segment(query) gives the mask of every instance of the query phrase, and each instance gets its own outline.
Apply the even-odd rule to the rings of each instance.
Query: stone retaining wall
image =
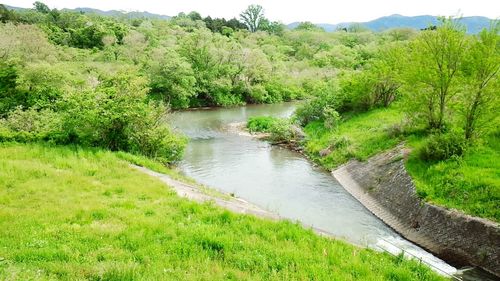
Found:
[[[406,171],[403,158],[403,147],[399,146],[394,149],[371,158],[367,162],[351,161],[332,172],[335,177],[342,185],[349,192],[374,214],[406,238],[434,253],[441,258],[454,263],[462,265],[468,264],[480,267],[500,277],[500,226],[495,222],[466,215],[458,211],[450,210],[424,202],[417,196],[415,188],[411,178]]]

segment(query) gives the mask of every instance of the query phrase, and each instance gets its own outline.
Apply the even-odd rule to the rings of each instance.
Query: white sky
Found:
[[[500,17],[500,0],[494,0],[371,0],[247,0],[124,0],[41,0],[51,8],[66,8],[87,7],[105,10],[146,11],[159,14],[173,16],[181,12],[198,11],[202,16],[221,17],[230,18],[235,17],[250,4],[259,4],[264,7],[266,17],[270,19],[288,23],[296,21],[310,21],[316,23],[336,23],[350,21],[362,22],[393,14],[400,14],[408,16],[423,15],[428,14],[446,16],[458,15],[467,16],[484,16],[495,19]],[[36,0],[0,0],[4,4],[21,7],[31,7]]]

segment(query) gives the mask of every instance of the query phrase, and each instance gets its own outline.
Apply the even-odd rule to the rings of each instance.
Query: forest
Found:
[[[231,106],[249,103],[271,103],[315,97],[336,87],[333,77],[345,77],[354,75],[376,56],[379,49],[411,38],[415,32],[411,30],[395,30],[380,35],[355,27],[348,32],[327,33],[306,22],[291,31],[264,18],[261,10],[254,11],[258,28],[248,28],[236,20],[202,18],[195,12],[177,15],[170,20],[126,19],[52,10],[42,3],[36,2],[33,9],[17,12],[1,8],[1,53],[2,61],[0,109],[2,138],[22,141],[45,140],[56,143],[105,147],[114,150],[132,151],[169,161],[180,159],[184,140],[173,133],[160,121],[167,109],[176,109],[205,106]]]
[[[253,4],[233,19],[203,17],[197,12],[181,13],[167,20],[100,15],[52,9],[40,2],[35,2],[32,9],[11,10],[0,4],[0,144],[25,143],[27,151],[18,154],[27,159],[36,154],[48,157],[38,145],[56,146],[58,151],[50,156],[71,166],[78,162],[73,158],[59,159],[60,155],[68,155],[71,148],[98,149],[96,166],[122,168],[108,151],[124,153],[169,165],[182,159],[188,138],[167,123],[170,112],[205,107],[231,107],[249,104],[265,104],[295,101],[298,105],[292,117],[285,119],[263,116],[249,119],[249,130],[270,132],[272,142],[297,142],[307,156],[327,170],[332,170],[352,159],[365,160],[378,153],[404,143],[410,151],[405,163],[416,184],[419,196],[431,202],[494,221],[500,221],[500,121],[498,111],[500,104],[500,21],[492,21],[490,27],[472,35],[453,17],[440,19],[440,24],[420,31],[404,27],[374,33],[358,23],[329,33],[310,22],[303,22],[293,29],[266,18],[263,7]],[[198,207],[169,198],[185,212],[204,220],[203,212],[212,213],[223,221],[227,219],[246,225],[243,219],[206,206]],[[314,242],[317,247],[331,247],[293,224],[277,225],[280,235],[304,238]],[[409,279],[434,280],[438,278],[412,264],[402,263],[414,273]],[[237,260],[237,268],[251,268],[266,279],[268,272],[260,272],[260,266],[247,264],[247,260]],[[402,262],[382,257],[383,262],[389,267]],[[358,266],[363,267],[367,253],[362,252]],[[396,281],[399,273],[388,272],[382,280],[393,276]],[[86,185],[88,174],[79,175],[82,185]],[[216,252],[217,266],[227,266],[219,258]],[[297,127],[306,135],[298,139]],[[308,267],[302,278],[316,269]],[[258,226],[267,229],[274,227],[266,223]],[[179,212],[163,205],[165,211]],[[176,247],[180,257],[184,250]],[[93,173],[89,163],[86,172]],[[288,241],[279,246],[289,247]],[[2,157],[10,157],[7,151]]]

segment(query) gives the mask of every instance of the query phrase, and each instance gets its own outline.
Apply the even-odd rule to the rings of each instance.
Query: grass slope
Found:
[[[493,134],[474,146],[460,159],[453,159],[437,162],[426,162],[419,159],[418,154],[419,148],[425,144],[426,136],[419,133],[407,133],[406,135],[394,133],[403,116],[395,104],[389,108],[376,109],[353,116],[340,124],[336,130],[329,130],[324,127],[322,122],[317,121],[307,125],[305,129],[308,139],[305,145],[308,155],[327,169],[333,169],[353,158],[360,160],[365,160],[369,157],[393,147],[404,140],[413,150],[406,164],[408,171],[414,180],[419,195],[429,201],[439,205],[460,210],[471,215],[490,219],[500,223],[500,134]],[[326,148],[331,148],[327,156],[320,156],[320,152]]]
[[[52,147],[34,144],[0,144],[0,280],[260,280],[439,280],[443,279],[417,263],[363,249],[341,242],[317,236],[311,231],[289,222],[272,222],[248,216],[234,214],[209,204],[198,204],[178,197],[162,183],[131,168],[122,158],[154,165],[137,157],[96,150],[87,150],[65,147]]]
[[[391,136],[388,132],[393,126],[401,121],[403,115],[395,107],[390,108],[376,109],[371,111],[353,116],[339,124],[338,128],[334,130],[330,130],[324,127],[323,122],[318,121],[308,124],[305,129],[308,139],[306,143],[306,152],[310,157],[318,162],[326,168],[331,170],[353,158],[360,160],[364,160],[382,151],[390,148],[401,142],[401,138]],[[332,152],[324,157],[320,156],[320,151],[329,147]]]
[[[485,218],[498,222],[500,221],[500,135],[490,135],[484,142],[473,147],[460,159],[451,159],[444,161],[433,163],[424,162],[417,157],[417,153],[412,153],[409,158],[406,164],[408,170],[413,178],[420,196],[431,202],[444,206],[461,210],[468,214]],[[414,143],[410,142],[416,152],[423,142],[418,142]]]

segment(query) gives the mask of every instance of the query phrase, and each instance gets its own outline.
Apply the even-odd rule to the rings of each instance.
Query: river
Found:
[[[402,237],[372,214],[354,198],[326,171],[316,166],[299,154],[241,134],[230,126],[236,122],[244,122],[251,116],[265,115],[286,117],[292,114],[296,105],[292,103],[269,105],[255,105],[221,109],[206,109],[175,112],[171,117],[170,123],[189,137],[190,141],[186,149],[185,156],[178,166],[183,173],[203,184],[226,193],[231,193],[252,203],[293,221],[299,221],[303,224],[314,227],[355,244],[397,253],[401,249],[429,264],[436,272],[459,275],[466,280],[490,280],[483,274],[476,270],[464,273]]]

